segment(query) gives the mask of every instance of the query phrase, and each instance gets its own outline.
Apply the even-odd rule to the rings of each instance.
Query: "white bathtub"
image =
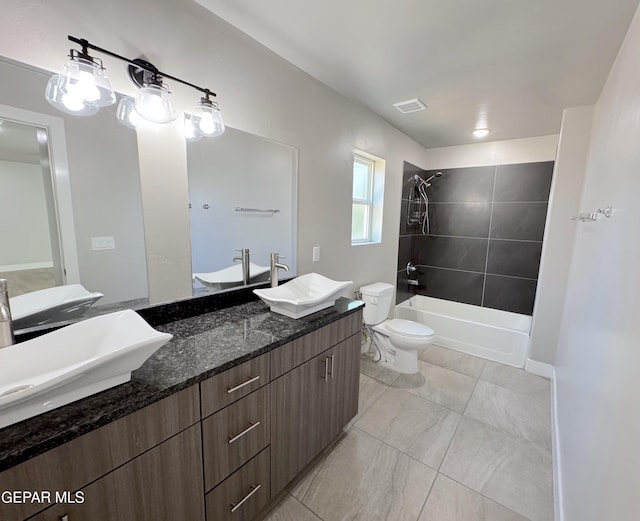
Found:
[[[523,367],[527,357],[531,320],[530,316],[417,295],[395,307],[395,317],[424,323],[434,330],[436,344],[480,357],[518,367]]]

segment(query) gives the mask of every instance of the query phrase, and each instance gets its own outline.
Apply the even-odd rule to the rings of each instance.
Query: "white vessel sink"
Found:
[[[235,265],[218,271],[206,273],[194,273],[193,278],[209,288],[216,290],[238,286],[243,284],[243,280],[242,265],[236,263]],[[250,279],[249,283],[254,283],[266,281],[269,279],[270,268],[257,265],[250,262]]]
[[[83,315],[92,304],[102,297],[102,293],[90,292],[80,284],[74,284],[54,287],[36,291],[10,298],[10,305],[14,328],[18,329],[57,322],[75,319]]]
[[[172,335],[159,332],[151,327],[133,310],[125,310],[85,320],[28,341],[0,349],[0,428],[64,405],[130,380],[132,371],[138,368],[160,347],[171,339]]]
[[[344,290],[351,285],[353,281],[334,281],[316,273],[310,273],[296,278],[280,286],[273,288],[253,290],[270,308],[273,312],[297,319],[334,305],[335,301]]]

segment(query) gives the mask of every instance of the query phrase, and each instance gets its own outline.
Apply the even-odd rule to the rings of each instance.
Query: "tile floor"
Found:
[[[420,373],[416,375],[399,375],[373,363],[363,357],[361,367],[359,414],[348,426],[345,436],[293,486],[278,507],[266,518],[270,521],[553,521],[553,501],[549,381],[517,369],[432,345],[420,355]]]

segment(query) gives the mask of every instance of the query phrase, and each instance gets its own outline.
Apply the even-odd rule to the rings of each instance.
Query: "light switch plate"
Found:
[[[312,261],[315,262],[319,262],[320,260],[320,247],[318,246],[314,246],[316,247],[313,247]]]
[[[92,250],[95,251],[107,250],[111,250],[115,249],[115,240],[113,236],[106,236],[102,237],[91,237]]]

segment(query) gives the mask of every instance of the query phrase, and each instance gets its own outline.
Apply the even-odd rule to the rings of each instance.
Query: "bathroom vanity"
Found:
[[[335,306],[298,320],[271,313],[263,303],[255,301],[155,326],[175,336],[132,375],[131,382],[0,430],[0,520],[68,521],[79,520],[105,521],[250,520],[261,516],[282,490],[336,437],[357,412],[362,312],[362,302],[339,298]]]

